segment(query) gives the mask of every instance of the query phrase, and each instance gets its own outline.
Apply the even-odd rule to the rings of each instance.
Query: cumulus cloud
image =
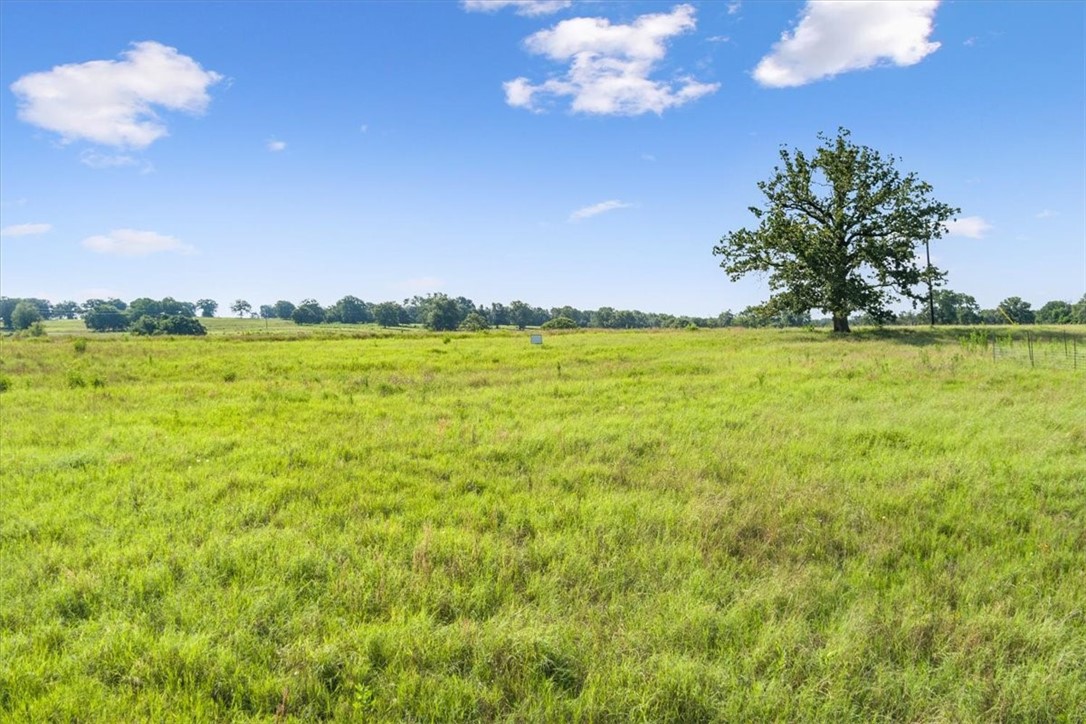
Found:
[[[196,61],[172,48],[153,41],[135,43],[122,54],[122,60],[100,60],[57,66],[49,71],[31,73],[16,80],[10,87],[18,100],[18,115],[21,120],[44,129],[58,133],[64,143],[82,139],[105,145],[143,149],[167,134],[167,128],[155,111],[155,107],[198,115],[205,111],[210,101],[208,88],[223,79],[218,73],[204,70]]]
[[[607,212],[619,209],[632,207],[632,204],[616,200],[609,200],[581,208],[571,213],[569,221],[577,221],[588,218]]]
[[[694,7],[680,4],[669,13],[644,14],[629,24],[612,24],[607,19],[582,17],[562,21],[551,28],[534,33],[525,40],[526,50],[558,62],[569,63],[568,72],[535,85],[528,78],[520,77],[505,83],[506,102],[513,107],[539,111],[538,99],[545,96],[571,98],[571,111],[603,115],[637,115],[649,112],[660,114],[666,109],[679,106],[716,91],[720,84],[703,83],[689,77],[681,77],[669,82],[651,79],[650,74],[667,53],[666,43],[670,38],[693,30],[696,25]]]
[[[992,228],[991,224],[979,216],[969,216],[950,221],[946,224],[949,235],[978,239],[983,238],[987,232]]]
[[[532,17],[551,14],[570,7],[572,4],[572,0],[463,0],[462,5],[463,9],[469,12],[496,12],[508,7],[514,8],[517,15]]]
[[[195,249],[172,236],[162,235],[155,232],[129,229],[116,229],[105,235],[98,235],[85,238],[82,243],[85,248],[98,253],[126,256],[142,256],[163,252],[192,253]]]
[[[274,152],[279,152],[284,150],[287,146],[286,142],[279,140],[274,140],[274,139],[267,142],[267,150]]]
[[[0,229],[0,236],[5,237],[17,237],[43,234],[52,230],[52,225],[47,223],[26,223],[22,224],[12,225]]]
[[[742,4],[740,0],[735,0],[732,2],[727,3],[726,9],[728,14],[731,15],[737,14],[741,9]]]
[[[821,2],[808,0],[794,30],[783,34],[770,53],[761,59],[753,74],[757,82],[767,87],[795,87],[846,72],[865,69],[882,64],[909,66],[917,63],[940,47],[940,43],[928,41],[939,0],[901,0],[894,2],[879,0],[828,0]]]

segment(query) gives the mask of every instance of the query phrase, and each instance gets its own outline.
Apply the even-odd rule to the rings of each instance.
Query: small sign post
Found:
[[[534,345],[543,345],[543,338],[541,334],[533,334],[530,338],[530,343]]]

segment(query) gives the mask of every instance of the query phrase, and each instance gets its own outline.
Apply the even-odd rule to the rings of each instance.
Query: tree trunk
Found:
[[[850,333],[850,328],[848,322],[848,314],[843,314],[833,313],[833,331],[836,333],[840,333],[845,334]]]

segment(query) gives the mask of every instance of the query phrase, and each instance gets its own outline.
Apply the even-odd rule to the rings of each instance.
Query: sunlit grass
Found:
[[[83,352],[69,336],[3,340],[1,533],[0,712],[13,719],[270,719],[277,716],[368,720],[743,720],[747,719],[1076,720],[1086,699],[1086,392],[1083,371],[997,364],[954,331],[866,333],[844,341],[816,332],[723,331],[549,334],[540,348],[515,333],[383,336],[258,334],[250,326],[200,339],[87,336]]]

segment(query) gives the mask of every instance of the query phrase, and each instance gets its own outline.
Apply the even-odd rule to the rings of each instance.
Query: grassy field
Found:
[[[966,331],[861,333],[840,341],[823,332],[744,330],[549,334],[540,348],[518,333],[297,336],[241,324],[200,339],[65,335],[62,322],[44,339],[3,339],[0,447],[0,718],[11,720],[297,720],[738,721],[750,720],[1083,721],[1086,709],[1086,371],[994,362],[984,347],[960,342]]]

